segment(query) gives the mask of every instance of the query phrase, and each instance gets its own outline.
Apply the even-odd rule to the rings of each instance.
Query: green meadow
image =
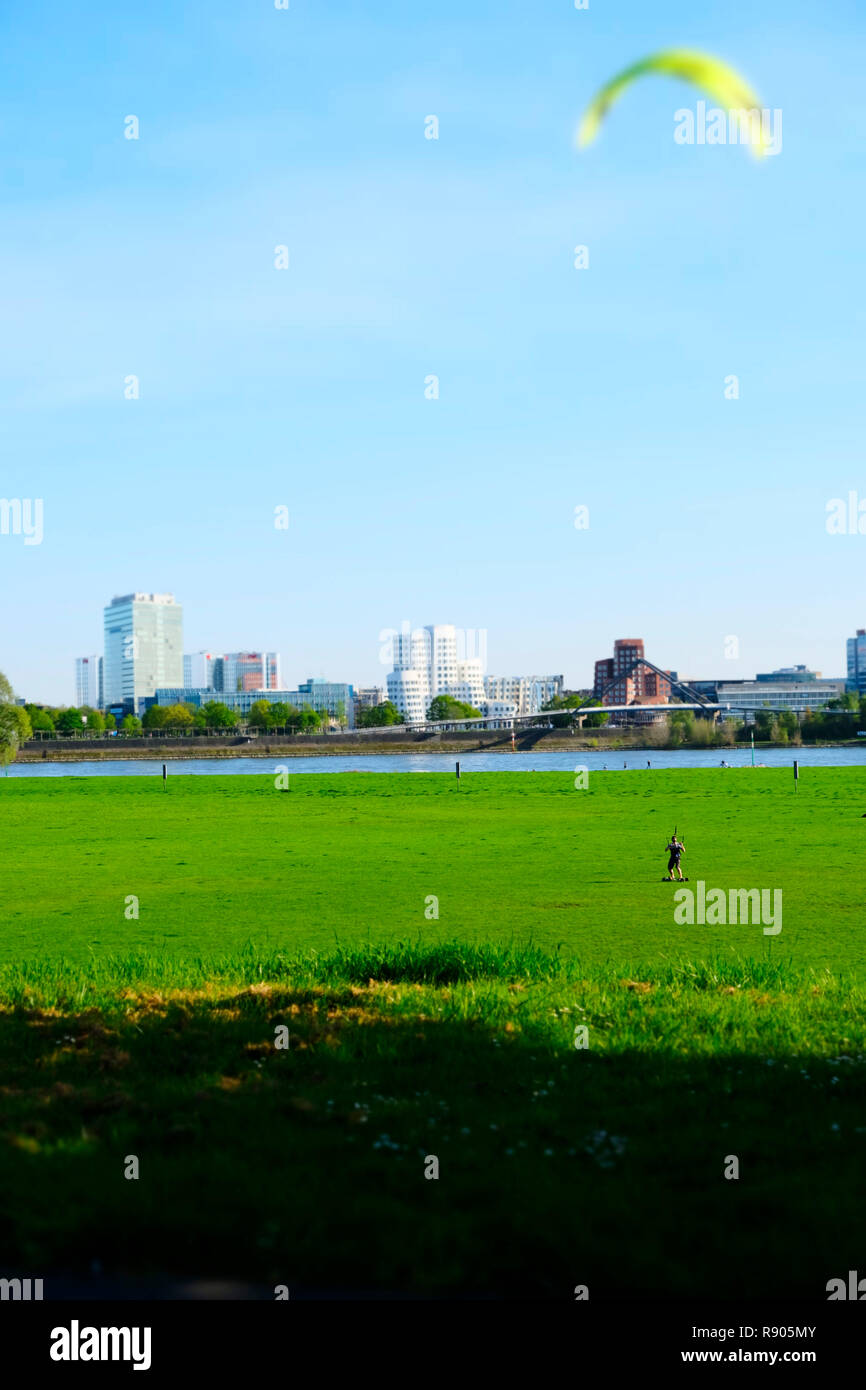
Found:
[[[408,1295],[572,1299],[579,1284],[594,1298],[825,1296],[826,1281],[862,1266],[865,1231],[861,1178],[866,1151],[866,1024],[861,873],[866,781],[859,770],[805,770],[797,792],[789,770],[594,773],[582,791],[565,774],[393,775],[294,776],[284,792],[268,776],[139,778],[9,780],[0,784],[3,870],[0,880],[0,1270],[85,1286],[92,1270],[166,1291],[206,1279],[240,1280],[263,1299],[284,1283],[294,1297]],[[663,850],[675,823],[685,843],[689,886],[782,889],[782,932],[765,937],[760,925],[677,926]],[[129,1154],[140,1162],[136,1181],[124,1177]]]
[[[856,769],[805,769],[797,792],[789,769],[593,772],[586,789],[576,790],[571,773],[535,773],[443,774],[290,775],[288,792],[275,790],[273,776],[170,776],[165,792],[158,777],[15,779],[0,785],[3,838],[0,884],[0,962],[62,956],[73,962],[136,951],[187,956],[238,951],[247,946],[293,952],[397,941],[535,944],[591,963],[690,959],[713,955],[790,960],[798,966],[861,974],[866,964],[860,868],[866,843],[866,773]],[[710,887],[782,889],[783,931],[770,938],[757,926],[679,926],[674,922],[673,887],[662,882],[665,846],[675,825],[686,844],[685,873]],[[138,919],[127,916],[130,895],[138,899]]]

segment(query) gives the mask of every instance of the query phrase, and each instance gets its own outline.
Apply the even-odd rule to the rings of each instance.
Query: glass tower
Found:
[[[105,610],[104,657],[104,698],[106,706],[123,705],[135,713],[144,697],[153,696],[157,688],[183,685],[182,608],[171,594],[134,593],[115,597]]]

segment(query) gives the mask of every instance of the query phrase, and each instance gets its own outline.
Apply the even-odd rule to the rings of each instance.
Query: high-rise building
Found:
[[[459,655],[457,629],[450,625],[434,625],[395,635],[393,642],[394,670],[387,675],[388,696],[408,723],[424,722],[431,700],[442,693],[480,709],[485,699],[482,657]],[[463,646],[468,645],[463,633]]]
[[[132,593],[114,598],[104,611],[104,702],[106,707],[122,706],[135,713],[145,698],[153,696],[158,687],[183,686],[182,608],[171,594]]]
[[[86,706],[99,710],[104,707],[103,684],[103,658],[97,654],[75,659],[75,702],[77,707]]]
[[[280,658],[277,652],[253,652],[224,653],[213,658],[213,688],[227,694],[242,691],[276,690],[281,688]]]
[[[183,657],[183,682],[185,688],[203,688],[212,687],[214,657],[209,653],[201,651],[194,653],[185,653]]]
[[[847,639],[847,673],[846,688],[850,691],[866,696],[866,629],[857,629],[855,637]]]

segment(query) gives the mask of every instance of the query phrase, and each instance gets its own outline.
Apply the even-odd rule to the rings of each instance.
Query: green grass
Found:
[[[289,793],[275,791],[272,776],[170,777],[167,793],[157,778],[20,779],[0,785],[4,868],[0,878],[0,961],[62,954],[71,960],[134,951],[184,955],[234,953],[253,943],[259,949],[298,951],[398,940],[532,943],[577,954],[584,962],[662,961],[713,954],[789,960],[796,965],[863,975],[866,961],[859,882],[866,837],[866,773],[858,769],[807,769],[795,794],[790,770],[592,773],[588,790],[575,790],[570,773],[491,773],[455,777],[444,774],[294,775]],[[712,886],[782,888],[784,905],[783,931],[773,939],[757,927],[680,927],[673,922],[673,888],[662,883],[664,847],[675,823],[686,840],[686,872]],[[140,899],[139,921],[124,918],[127,895]],[[425,900],[439,898],[439,920],[425,918]]]
[[[777,771],[600,774],[581,792],[560,774],[424,775],[294,776],[289,794],[261,778],[172,778],[168,791],[141,779],[10,782],[4,785],[0,985],[0,1274],[82,1279],[96,1259],[110,1277],[241,1278],[262,1291],[395,1292],[571,1298],[574,1285],[588,1283],[592,1297],[823,1297],[827,1279],[861,1266],[866,1235],[861,1190],[866,1144],[866,1015],[863,974],[860,772],[809,770],[797,794]],[[784,931],[767,939],[758,927],[675,927],[661,851],[676,819],[686,839],[691,876],[714,886],[783,888]],[[140,896],[140,920],[123,918],[124,896]],[[126,1155],[139,1156],[140,1180],[123,1179]],[[424,1180],[425,1156],[440,1158],[439,1181]],[[728,1154],[740,1158],[739,1181],[723,1178]],[[439,896],[440,920],[425,920],[424,899]],[[289,1051],[273,1047],[279,1024],[290,1028]],[[574,1048],[576,1026],[587,1026],[589,1048]]]
[[[456,1293],[569,1298],[575,1283],[588,1283],[592,1296],[821,1296],[828,1277],[858,1265],[864,1237],[860,1183],[866,1148],[864,995],[832,976],[799,975],[780,964],[709,961],[687,967],[647,967],[632,977],[539,952],[453,943],[432,950],[410,945],[348,950],[317,958],[243,957],[193,963],[143,957],[71,968],[59,976],[42,965],[6,968],[0,980],[5,1145],[0,1146],[3,1262],[7,1269],[85,1275],[94,1259],[115,1277],[241,1278],[265,1291],[285,1282],[294,1291]],[[139,1181],[121,1176],[129,1153],[140,1158]],[[425,1157],[440,1158],[439,1181],[424,1180]],[[289,1026],[289,1050],[274,1049],[275,1027]],[[722,1176],[730,1154],[741,1160],[739,1181]],[[574,1049],[575,1026],[588,1027],[588,1049]]]

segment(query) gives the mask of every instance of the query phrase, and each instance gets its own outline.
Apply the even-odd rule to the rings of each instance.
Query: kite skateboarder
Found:
[[[684,881],[681,865],[681,857],[685,850],[684,844],[678,840],[675,832],[666,849],[669,855],[667,880],[673,881],[675,870],[678,876],[680,882]]]

